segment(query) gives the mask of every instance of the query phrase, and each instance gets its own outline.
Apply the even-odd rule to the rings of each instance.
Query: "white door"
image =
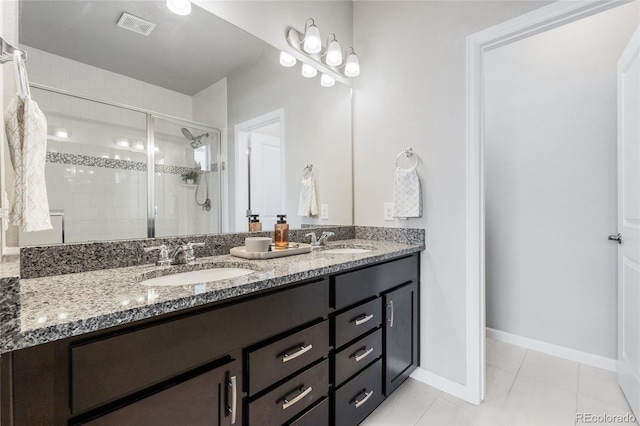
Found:
[[[621,239],[618,249],[618,381],[636,417],[640,416],[640,27],[634,34],[618,63],[618,228]]]
[[[275,123],[268,126],[252,131],[250,135],[250,185],[251,209],[253,214],[260,214],[263,230],[268,231],[273,229],[277,219],[277,214],[284,214],[282,203],[282,177],[280,135],[280,123]]]

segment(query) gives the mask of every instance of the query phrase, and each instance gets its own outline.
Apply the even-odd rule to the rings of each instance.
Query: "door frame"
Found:
[[[486,360],[485,345],[486,316],[485,295],[485,237],[483,132],[484,134],[484,54],[491,50],[546,31],[631,2],[631,0],[592,0],[572,1],[560,0],[551,4],[471,35],[467,37],[466,62],[467,69],[466,92],[467,115],[466,122],[466,310],[466,395],[458,395],[473,404],[480,404],[485,397],[485,364]]]
[[[229,230],[233,232],[243,232],[238,230],[239,224],[247,220],[246,216],[246,212],[248,205],[248,188],[247,167],[246,156],[242,153],[246,153],[249,142],[249,135],[252,131],[265,126],[276,123],[280,123],[280,146],[281,158],[282,182],[286,182],[285,143],[285,118],[284,109],[280,108],[271,112],[261,115],[235,125],[234,130],[235,138],[234,136],[235,178],[234,182],[235,202],[234,210],[235,222],[235,230]],[[286,200],[285,188],[282,188],[282,200]]]

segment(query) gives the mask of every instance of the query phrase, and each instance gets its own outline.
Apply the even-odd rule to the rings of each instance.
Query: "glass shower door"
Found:
[[[221,232],[220,201],[220,175],[219,171],[220,135],[218,130],[202,126],[196,127],[191,123],[157,117],[153,115],[154,155],[154,194],[153,207],[155,219],[155,237],[217,233]]]

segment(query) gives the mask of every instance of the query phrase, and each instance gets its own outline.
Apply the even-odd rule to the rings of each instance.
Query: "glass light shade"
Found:
[[[316,76],[318,71],[317,70],[317,69],[312,66],[308,64],[304,63],[302,66],[302,68],[301,72],[302,76],[308,78],[312,78]]]
[[[191,13],[191,0],[167,0],[166,3],[168,9],[172,12],[178,15],[185,16]]]
[[[305,32],[303,48],[307,53],[319,53],[322,48],[322,43],[320,33],[318,28],[315,24],[311,24],[306,28]]]
[[[337,40],[333,40],[328,44],[326,56],[326,64],[332,66],[337,66],[341,65],[342,61],[342,52],[340,44]]]
[[[326,74],[322,74],[321,79],[321,85],[324,87],[330,87],[334,85],[335,83],[335,79],[332,77]]]
[[[56,131],[55,136],[59,138],[65,138],[65,139],[69,137],[68,130],[64,127],[58,127]]]
[[[135,144],[134,142],[133,148],[136,149],[140,150],[144,150],[144,144],[141,142],[136,142]]]
[[[355,53],[350,53],[346,60],[345,71],[345,75],[349,77],[357,77],[360,73],[359,61]]]
[[[280,63],[282,66],[289,67],[295,66],[296,62],[297,62],[295,57],[294,57],[288,53],[281,50],[280,55]]]

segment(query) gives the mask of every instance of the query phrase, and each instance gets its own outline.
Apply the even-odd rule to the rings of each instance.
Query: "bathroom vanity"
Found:
[[[157,292],[152,304],[147,300],[134,307],[117,301],[104,314],[77,319],[74,312],[43,329],[28,323],[42,318],[46,303],[30,301],[28,287],[66,282],[65,290],[76,295],[82,288],[88,292],[74,300],[85,300],[104,284],[112,286],[109,295],[138,290],[140,271],[151,271],[152,267],[123,268],[25,280],[21,291],[24,315],[20,343],[24,348],[3,353],[1,377],[2,425],[253,425],[357,425],[406,379],[419,363],[419,246],[367,241],[374,249],[370,254],[334,255],[318,252],[250,265],[262,268],[256,274],[194,290],[194,286],[144,290]],[[228,256],[216,256],[216,261],[235,261]],[[208,259],[198,260],[206,267]]]

